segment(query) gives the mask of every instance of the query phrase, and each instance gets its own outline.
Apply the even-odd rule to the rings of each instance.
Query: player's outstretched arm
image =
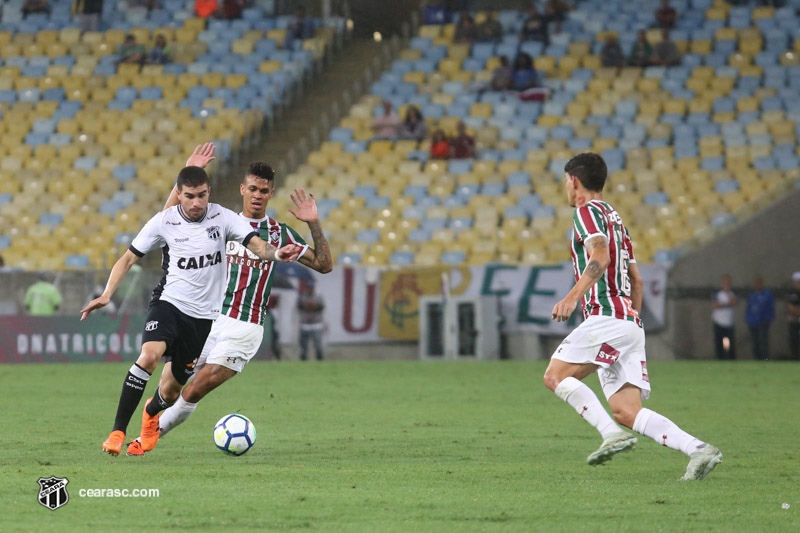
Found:
[[[606,237],[602,236],[596,236],[586,241],[585,246],[589,252],[589,261],[579,280],[563,299],[554,306],[551,317],[558,322],[567,321],[575,309],[579,300],[605,273],[610,263],[610,254]]]
[[[329,273],[332,269],[332,261],[330,249],[328,242],[321,227],[317,208],[313,194],[302,189],[295,188],[291,198],[297,208],[296,210],[288,209],[297,219],[306,222],[312,235],[314,247],[308,249],[306,253],[298,259],[300,263],[321,273]]]
[[[630,295],[633,307],[638,313],[642,313],[643,293],[643,280],[639,271],[636,263],[629,263],[628,272],[631,284],[631,295]]]
[[[185,166],[196,166],[204,169],[210,162],[214,160],[215,146],[212,142],[207,142],[201,145],[198,145],[188,159]],[[176,184],[172,189],[166,201],[162,211],[179,204],[179,192]]]
[[[294,244],[287,245],[281,248],[276,248],[255,235],[251,238],[246,247],[255,254],[262,260],[267,261],[290,262],[296,261],[304,247]]]
[[[139,257],[128,249],[115,264],[111,272],[105,289],[102,295],[90,302],[85,308],[81,310],[81,321],[84,321],[89,315],[93,311],[108,305],[110,299],[127,273],[133,265],[138,261]]]

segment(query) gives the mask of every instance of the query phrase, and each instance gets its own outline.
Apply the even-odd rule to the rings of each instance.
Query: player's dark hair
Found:
[[[209,179],[207,174],[204,169],[194,166],[189,166],[184,168],[179,172],[176,184],[179,191],[183,189],[183,187],[198,187],[209,183]]]
[[[605,162],[601,156],[595,153],[587,152],[573,157],[565,166],[565,172],[578,179],[585,189],[596,192],[602,192],[607,178],[607,167]]]
[[[265,162],[261,161],[257,161],[249,165],[245,178],[249,175],[252,175],[258,178],[263,179],[269,181],[273,181],[275,176],[275,172],[273,168]]]

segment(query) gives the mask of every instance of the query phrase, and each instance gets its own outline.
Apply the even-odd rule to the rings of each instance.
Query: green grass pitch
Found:
[[[203,400],[194,416],[143,458],[105,456],[99,448],[110,429],[127,364],[11,365],[0,368],[3,421],[0,433],[0,529],[4,531],[310,531],[333,532],[598,531],[800,532],[800,365],[775,362],[650,362],[653,396],[645,405],[675,420],[682,428],[720,447],[725,460],[704,482],[678,483],[688,459],[641,436],[637,449],[597,468],[586,465],[584,458],[600,444],[600,436],[540,383],[545,362],[509,362],[394,362],[252,363],[244,373]],[[252,419],[259,434],[255,447],[243,457],[227,456],[213,446],[212,427],[221,416],[238,411]],[[53,512],[37,503],[38,477],[68,477],[69,503]],[[158,498],[80,498],[79,489],[159,489]],[[132,422],[129,437],[138,435],[141,405]],[[598,391],[595,375],[586,381]],[[153,395],[155,380],[145,393]]]

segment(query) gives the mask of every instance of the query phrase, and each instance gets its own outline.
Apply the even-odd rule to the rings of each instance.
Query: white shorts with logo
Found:
[[[228,368],[238,373],[242,371],[244,367],[256,353],[262,341],[264,328],[260,325],[231,318],[221,314],[214,322],[196,366],[200,368],[204,364],[217,364]]]
[[[604,394],[608,398],[621,389],[625,383],[630,383],[641,389],[642,401],[650,397],[650,385],[646,362],[644,330],[633,322],[606,316],[591,316],[566,337],[551,357],[568,363],[581,364],[591,363],[599,366],[598,374]]]

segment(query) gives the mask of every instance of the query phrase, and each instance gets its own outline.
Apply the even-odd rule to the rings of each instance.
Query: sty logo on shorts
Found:
[[[158,321],[150,321],[146,323],[145,327],[145,331],[153,331],[157,329],[158,325]]]
[[[641,361],[642,369],[642,378],[644,382],[649,383],[649,375],[646,362],[645,361]]]
[[[67,478],[59,478],[52,476],[48,478],[39,478],[38,482],[40,486],[40,490],[38,496],[39,503],[53,511],[65,505],[69,500],[69,496],[65,487],[69,482]]]
[[[618,361],[620,354],[620,352],[611,346],[604,342],[601,347],[595,361],[607,364],[612,365]]]
[[[220,230],[219,226],[214,226],[207,228],[208,237],[213,240],[218,240],[220,236]]]

